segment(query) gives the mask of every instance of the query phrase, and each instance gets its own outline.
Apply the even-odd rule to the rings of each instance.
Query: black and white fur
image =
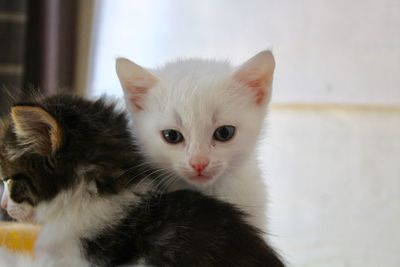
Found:
[[[229,266],[284,266],[278,256],[263,240],[258,230],[247,223],[244,214],[232,205],[194,191],[180,191],[164,194],[155,192],[160,177],[168,174],[149,165],[133,143],[124,114],[102,100],[92,102],[71,96],[57,96],[14,105],[10,117],[4,120],[0,133],[0,178],[8,184],[8,201],[17,205],[29,205],[32,209],[24,219],[43,225],[37,242],[34,260],[0,251],[0,266],[66,266],[117,266],[144,262],[153,266],[216,266],[220,267]]]

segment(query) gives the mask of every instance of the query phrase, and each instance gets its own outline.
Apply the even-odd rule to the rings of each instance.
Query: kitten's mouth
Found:
[[[8,215],[13,219],[19,222],[26,223],[32,222],[33,220],[33,216],[30,214],[26,214],[26,215],[24,214],[22,215],[19,213],[8,212]]]
[[[210,175],[208,175],[201,173],[203,174],[197,174],[193,176],[190,177],[190,179],[193,183],[200,184],[204,184],[202,185],[208,184],[213,180],[214,176]]]
[[[180,176],[188,183],[195,186],[202,186],[200,187],[208,186],[214,183],[218,178],[220,174],[220,172],[216,172],[215,170],[205,170],[207,171],[200,172],[188,171],[184,171]]]
[[[203,175],[204,174],[199,174],[201,175],[197,174],[199,175],[193,177],[194,180],[203,181],[203,180],[207,180],[211,179],[211,177]]]
[[[31,222],[33,222],[33,211],[27,208],[23,207],[19,207],[17,208],[12,208],[7,210],[8,215],[15,220],[26,223]]]

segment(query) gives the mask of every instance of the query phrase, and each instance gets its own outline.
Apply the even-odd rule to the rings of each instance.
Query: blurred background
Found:
[[[197,57],[229,59],[236,65],[262,50],[273,49],[277,64],[273,96],[264,136],[260,144],[259,155],[269,192],[269,206],[268,210],[270,239],[291,266],[308,267],[400,267],[400,108],[400,0],[394,0],[249,0],[245,1],[213,0],[192,1],[184,0],[7,0],[0,0],[0,112],[6,112],[11,99],[35,86],[47,94],[69,91],[91,97],[103,94],[121,96],[121,91],[114,69],[115,57],[125,56],[144,66],[155,67],[177,57]]]

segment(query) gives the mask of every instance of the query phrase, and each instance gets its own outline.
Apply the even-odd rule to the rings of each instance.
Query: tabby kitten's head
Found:
[[[8,213],[13,218],[20,221],[44,222],[51,217],[55,218],[69,209],[74,209],[77,215],[86,209],[102,208],[93,203],[101,203],[125,189],[128,183],[133,183],[133,173],[137,174],[145,171],[141,156],[135,150],[124,113],[117,111],[113,104],[107,104],[102,100],[91,102],[72,96],[56,96],[25,103],[20,103],[13,106],[9,116],[3,119],[0,128],[0,178],[5,184],[1,205]]]

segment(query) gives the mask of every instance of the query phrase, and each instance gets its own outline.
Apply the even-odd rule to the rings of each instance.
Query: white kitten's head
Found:
[[[178,61],[167,65],[160,69],[152,70],[145,69],[126,59],[122,58],[118,59],[116,65],[117,73],[123,88],[126,101],[133,118],[135,134],[139,143],[149,159],[165,169],[171,170],[189,183],[198,186],[204,186],[212,184],[216,179],[227,174],[240,165],[244,158],[253,152],[256,143],[265,117],[266,107],[270,99],[273,74],[275,65],[272,53],[268,51],[262,51],[237,68],[233,68],[226,62],[199,60],[194,59]]]

